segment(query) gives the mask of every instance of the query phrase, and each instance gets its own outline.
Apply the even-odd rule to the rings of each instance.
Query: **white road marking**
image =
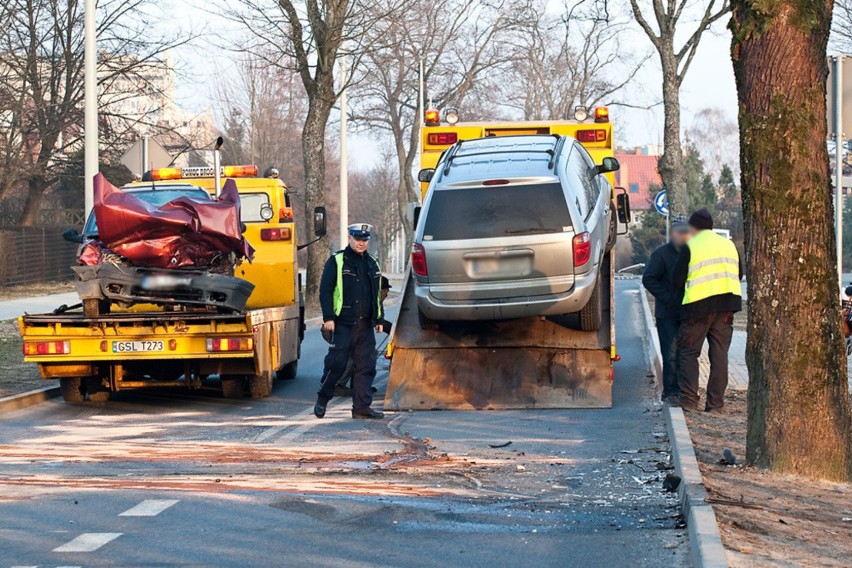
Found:
[[[151,517],[157,515],[178,502],[178,500],[145,500],[130,509],[119,514],[121,516]]]
[[[58,566],[55,568],[83,568],[80,566]]]
[[[83,533],[71,541],[54,549],[53,552],[91,552],[97,550],[104,545],[122,535],[124,533]]]

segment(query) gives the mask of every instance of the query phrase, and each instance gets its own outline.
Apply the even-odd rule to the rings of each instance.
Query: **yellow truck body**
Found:
[[[246,389],[252,397],[269,396],[274,377],[289,379],[295,378],[304,330],[304,311],[296,252],[297,233],[285,185],[279,178],[233,177],[241,196],[246,238],[256,250],[252,263],[244,261],[237,266],[234,274],[256,285],[242,314],[226,314],[201,310],[174,310],[145,305],[88,318],[79,313],[26,315],[19,318],[25,361],[37,363],[45,380],[59,379],[65,400],[103,400],[112,392],[134,388],[168,386],[198,388],[208,375],[219,375],[225,397],[241,397]],[[182,179],[215,194],[213,177],[174,177],[165,180],[128,184],[132,188]],[[261,204],[268,205],[274,214],[266,221],[255,215]]]

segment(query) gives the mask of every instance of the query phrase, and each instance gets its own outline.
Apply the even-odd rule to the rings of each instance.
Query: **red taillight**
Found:
[[[417,243],[412,243],[411,262],[412,268],[416,275],[421,276],[426,276],[428,273],[425,254],[425,250],[421,244]]]
[[[440,133],[429,133],[427,138],[428,143],[432,145],[450,145],[456,143],[458,140],[458,134],[454,132],[444,132]]]
[[[269,228],[261,230],[261,241],[281,241],[290,240],[291,236],[291,231],[289,227],[284,227],[280,228]]]
[[[207,351],[212,352],[248,351],[253,349],[253,338],[207,338]]]
[[[25,342],[23,345],[23,351],[24,355],[57,355],[70,353],[70,341],[43,341],[38,342]]]
[[[580,142],[588,143],[593,142],[605,142],[607,138],[607,133],[605,129],[595,129],[593,130],[578,130],[576,133],[576,139]]]
[[[491,180],[487,180],[482,182],[483,187],[484,186],[488,186],[505,185],[509,184],[509,180],[505,179],[493,179]]]
[[[574,264],[575,268],[582,266],[590,260],[592,247],[590,233],[585,232],[577,235],[573,238],[573,250]]]

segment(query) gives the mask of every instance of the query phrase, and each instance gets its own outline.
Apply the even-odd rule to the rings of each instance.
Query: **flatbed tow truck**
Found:
[[[392,361],[384,404],[385,410],[561,408],[609,408],[612,404],[613,363],[618,359],[615,346],[613,260],[611,252],[605,257],[601,275],[603,279],[602,325],[598,331],[579,331],[571,316],[457,324],[436,330],[420,329],[410,267],[405,277],[400,308],[385,355]],[[449,121],[442,124],[437,110],[427,110],[421,134],[422,141],[421,167],[424,171],[435,167],[443,152],[458,141],[503,135],[548,134],[571,136],[584,145],[597,164],[614,153],[613,130],[606,107],[597,107],[591,120],[579,115],[573,120],[522,122],[460,123],[456,111],[446,111]],[[617,188],[612,197],[614,208],[619,201],[618,222],[625,227],[630,220],[629,203],[623,189]],[[425,198],[429,183],[421,178],[421,197]],[[606,174],[615,188],[614,174]]]
[[[222,177],[235,180],[240,195],[245,238],[255,247],[254,260],[237,265],[235,275],[255,285],[242,313],[228,313],[207,309],[178,309],[139,303],[126,309],[114,306],[107,312],[88,317],[81,311],[58,309],[54,313],[20,316],[19,325],[23,341],[24,361],[37,363],[44,380],[59,380],[64,400],[71,402],[107,400],[112,393],[128,389],[155,387],[200,388],[205,377],[219,374],[224,397],[237,398],[247,393],[254,398],[269,396],[274,378],[289,380],[296,377],[301,341],[304,335],[304,304],[296,254],[297,231],[285,184],[276,175],[259,177],[256,166],[223,166]],[[129,191],[187,181],[216,195],[213,168],[166,168],[148,172],[143,180],[124,187]],[[321,207],[314,214],[316,235],[325,234],[325,213]]]

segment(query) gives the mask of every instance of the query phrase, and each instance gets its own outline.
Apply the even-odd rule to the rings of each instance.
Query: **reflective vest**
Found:
[[[342,250],[334,254],[336,265],[337,275],[335,288],[333,292],[333,309],[335,316],[339,316],[342,310],[343,304],[343,276],[344,254]],[[376,299],[377,303],[377,320],[382,318],[381,285],[381,278],[379,274],[380,281],[378,286],[379,292]],[[378,267],[378,262],[371,256],[370,257]]]
[[[741,295],[741,287],[739,275],[739,256],[736,247],[730,240],[715,233],[711,230],[702,230],[687,242],[690,253],[690,259],[683,301],[684,305],[697,302],[713,296],[728,294]]]

